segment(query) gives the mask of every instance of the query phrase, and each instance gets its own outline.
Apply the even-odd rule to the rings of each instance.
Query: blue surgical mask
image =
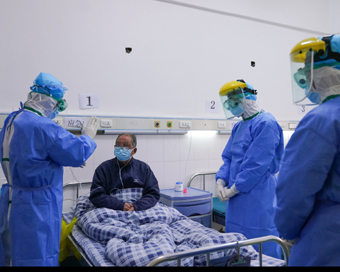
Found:
[[[57,109],[51,113],[48,117],[49,118],[53,120],[59,113],[58,109]]]
[[[315,104],[319,104],[319,98],[320,96],[318,92],[316,92],[316,91],[313,85],[312,85],[310,89],[309,87],[305,89],[305,93],[306,95],[309,90],[308,96],[307,94],[307,97],[311,102]]]
[[[312,103],[319,104],[319,97],[320,97],[319,93],[309,92],[309,94],[307,96],[308,98]]]
[[[131,153],[133,149],[129,149],[121,147],[115,147],[114,151],[114,155],[116,156],[118,160],[123,162],[129,160],[131,156]]]
[[[239,103],[238,105],[234,107],[235,108],[230,107],[230,112],[235,116],[237,116],[243,113],[245,109],[244,105],[242,104],[244,103]]]

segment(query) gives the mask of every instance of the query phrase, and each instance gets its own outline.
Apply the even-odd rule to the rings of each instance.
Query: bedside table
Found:
[[[186,188],[188,193],[178,192],[173,189],[166,189],[160,190],[160,198],[159,202],[165,205],[172,207],[176,209],[184,215],[195,221],[200,223],[207,227],[211,228],[212,222],[212,193],[205,191],[189,187]]]

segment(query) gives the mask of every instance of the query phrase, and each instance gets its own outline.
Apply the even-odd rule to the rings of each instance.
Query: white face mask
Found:
[[[325,66],[327,67],[322,67],[314,70],[313,81],[313,83],[311,87],[311,92],[320,94],[320,97],[319,102],[320,104],[323,100],[332,95],[340,94],[340,70],[337,69],[333,67],[331,67]]]

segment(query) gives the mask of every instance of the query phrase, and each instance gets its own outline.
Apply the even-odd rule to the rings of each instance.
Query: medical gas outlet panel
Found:
[[[101,116],[97,116],[99,121],[98,134],[111,134],[125,132],[129,132],[137,133],[139,132],[147,134],[149,132],[155,134],[184,134],[190,131],[217,131],[222,134],[226,133],[226,134],[230,133],[234,125],[242,119],[220,120],[222,119],[191,119],[177,118],[133,117],[123,117]],[[87,121],[91,116],[78,116],[64,115],[66,116],[58,115],[53,121],[62,127],[68,130],[76,133],[81,131],[82,126],[86,125]],[[298,121],[277,121],[283,130],[295,130],[298,124]],[[0,114],[0,128],[3,127],[5,119],[7,118],[8,114]]]

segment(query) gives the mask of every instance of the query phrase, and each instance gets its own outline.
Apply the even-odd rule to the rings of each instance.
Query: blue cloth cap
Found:
[[[326,47],[326,51],[324,55],[322,56],[314,56],[314,69],[319,68],[323,65],[324,66],[331,66],[335,68],[336,69],[340,69],[340,64],[339,66],[340,59],[340,55],[339,57],[340,51],[340,35],[332,35],[330,39],[330,48]],[[318,39],[322,40],[324,38],[322,37],[318,37]],[[319,66],[320,67],[315,67],[315,66]]]
[[[247,99],[256,101],[257,100],[257,96],[254,94],[252,94],[245,92],[245,98]],[[246,84],[248,89],[254,90],[254,87],[249,83],[245,81]]]
[[[253,86],[249,83],[245,81],[246,84],[249,89],[254,90]]]
[[[65,93],[65,92],[68,88],[64,87],[63,83],[61,82],[52,75],[48,73],[40,73],[34,81],[34,85],[29,88],[33,91],[45,94],[47,93],[58,99],[62,99]]]

